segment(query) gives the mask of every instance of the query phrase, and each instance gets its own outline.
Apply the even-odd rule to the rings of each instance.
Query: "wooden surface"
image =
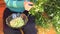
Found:
[[[5,7],[5,4],[3,0],[0,0],[0,34],[4,34],[3,29],[3,19],[2,18]]]
[[[3,19],[2,19],[4,8],[5,10],[5,7],[1,7],[0,10],[0,34],[3,34]]]

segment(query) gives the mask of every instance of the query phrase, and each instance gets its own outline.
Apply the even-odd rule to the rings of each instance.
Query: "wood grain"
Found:
[[[3,18],[2,20],[4,10],[5,8],[5,4],[3,0],[0,0],[0,34],[4,34],[3,29]]]

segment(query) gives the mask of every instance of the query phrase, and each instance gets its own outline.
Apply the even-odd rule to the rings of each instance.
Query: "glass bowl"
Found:
[[[24,24],[25,26],[28,21],[28,17],[24,14],[16,13],[14,13],[12,14],[6,18],[6,23],[9,27],[16,28],[20,28],[24,26]]]

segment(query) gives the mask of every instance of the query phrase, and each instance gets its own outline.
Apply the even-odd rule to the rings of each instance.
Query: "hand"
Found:
[[[31,4],[33,5],[33,3],[31,2],[26,2],[25,0],[24,4],[25,10],[29,11],[33,6],[28,5]]]

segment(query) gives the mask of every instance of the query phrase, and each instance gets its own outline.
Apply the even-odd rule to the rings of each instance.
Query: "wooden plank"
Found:
[[[0,0],[0,34],[4,34],[3,29],[3,18],[2,20],[4,10],[5,8],[5,4],[3,0]]]

